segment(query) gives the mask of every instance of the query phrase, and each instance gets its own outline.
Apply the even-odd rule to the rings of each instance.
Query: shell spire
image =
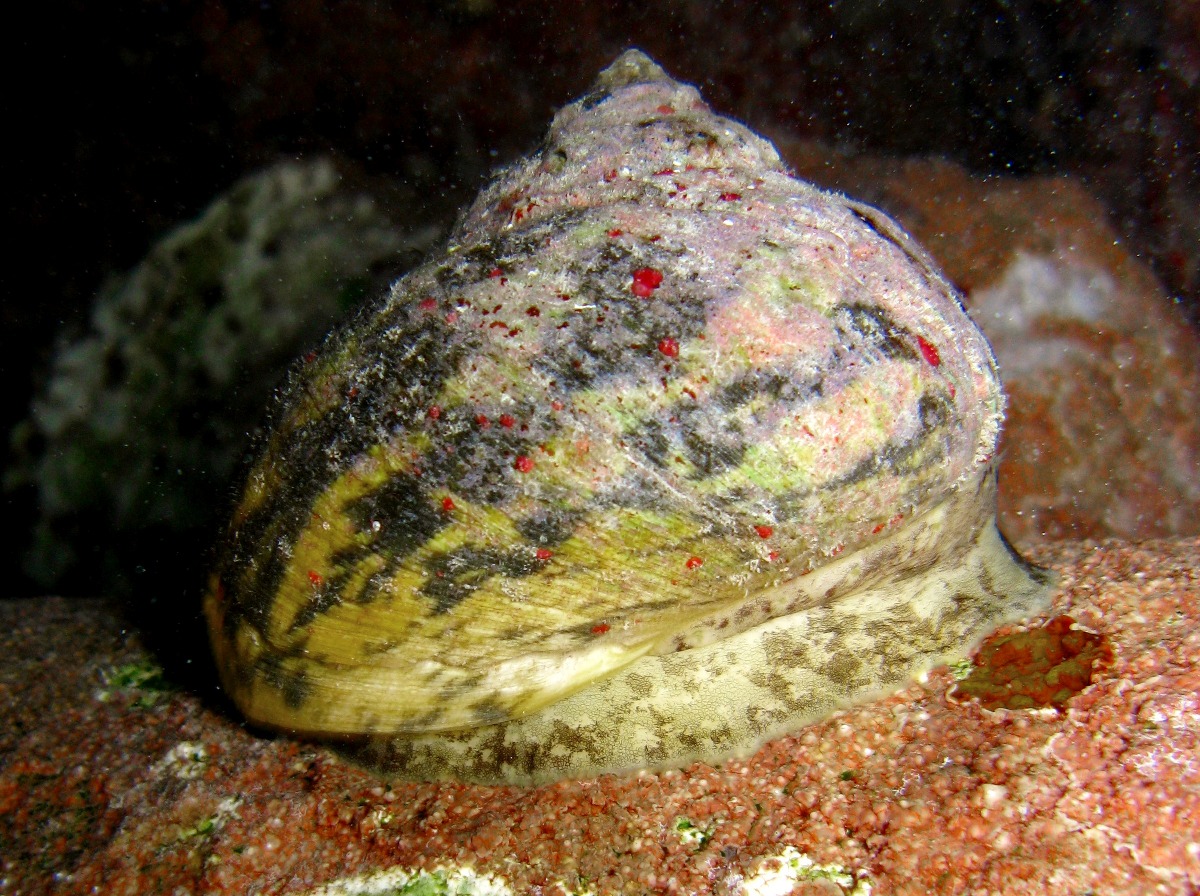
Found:
[[[498,174],[463,216],[443,248],[296,366],[236,509],[205,606],[223,684],[247,717],[266,726],[323,737],[366,739],[359,758],[397,775],[529,783],[609,771],[724,759],[854,700],[894,687],[938,661],[959,656],[992,625],[1041,607],[1048,579],[1012,555],[995,528],[994,458],[1004,404],[992,351],[931,259],[882,213],[791,177],[772,146],[741,124],[711,112],[694,87],[674,81],[644,54],[630,50],[603,72],[590,92],[557,113],[539,150]]]

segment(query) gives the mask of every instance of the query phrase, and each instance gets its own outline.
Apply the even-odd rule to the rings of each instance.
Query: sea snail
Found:
[[[499,174],[462,217],[444,247],[298,363],[274,404],[272,422],[237,504],[204,604],[223,686],[249,720],[284,732],[344,742],[358,760],[400,777],[525,784],[737,756],[848,703],[900,687],[916,673],[966,652],[989,628],[1045,606],[1050,577],[1017,558],[995,528],[995,454],[1004,404],[993,353],[930,258],[884,214],[791,177],[773,147],[740,124],[712,113],[694,88],[674,81],[644,54],[629,50],[603,72],[590,92],[558,113],[540,150]]]

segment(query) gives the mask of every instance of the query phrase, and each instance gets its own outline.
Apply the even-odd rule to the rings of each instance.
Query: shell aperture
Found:
[[[929,257],[881,213],[790,177],[771,144],[708,109],[694,88],[674,81],[642,53],[629,50],[601,74],[591,92],[558,113],[540,150],[499,174],[464,215],[442,249],[295,367],[235,511],[204,607],[223,684],[249,719],[281,730],[358,742],[357,758],[400,776],[522,783],[728,757],[963,653],[993,625],[1034,612],[1045,602],[1048,578],[1013,555],[995,528],[994,457],[1004,402],[992,352]]]

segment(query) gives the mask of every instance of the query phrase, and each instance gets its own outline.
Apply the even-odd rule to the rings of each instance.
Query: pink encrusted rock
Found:
[[[521,784],[730,758],[851,702],[895,688],[938,661],[962,656],[991,626],[1035,612],[1047,599],[1048,579],[1020,562],[995,530],[994,462],[1004,403],[991,349],[932,260],[881,212],[792,177],[769,142],[707,108],[694,87],[675,81],[641,52],[629,50],[600,75],[591,92],[557,113],[539,150],[498,175],[468,210],[443,247],[296,367],[235,511],[205,605],[223,686],[250,720],[279,729],[349,742],[357,759],[391,775]]]

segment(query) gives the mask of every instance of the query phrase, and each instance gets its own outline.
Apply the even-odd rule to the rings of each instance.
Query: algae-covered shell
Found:
[[[882,213],[791,178],[770,143],[706,108],[694,88],[675,82],[643,54],[630,50],[603,73],[590,93],[558,113],[540,150],[499,175],[475,201],[441,250],[297,365],[239,501],[205,606],[223,685],[250,720],[290,732],[359,741],[358,758],[399,775],[524,783],[730,756],[860,698],[892,688],[944,658],[961,656],[990,626],[1041,607],[1046,577],[1019,562],[996,532],[993,463],[1004,403],[991,350],[929,258]]]

